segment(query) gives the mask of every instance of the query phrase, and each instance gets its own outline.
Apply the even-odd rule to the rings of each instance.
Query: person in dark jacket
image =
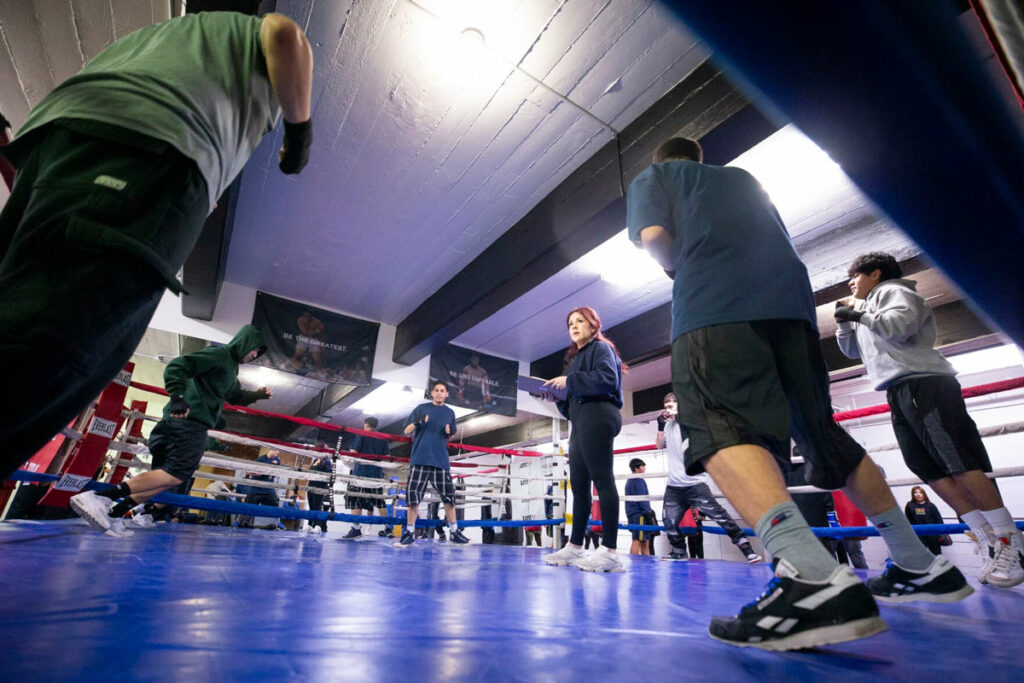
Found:
[[[254,391],[243,391],[237,378],[239,364],[250,362],[263,353],[266,347],[262,333],[252,325],[245,325],[225,347],[213,346],[176,358],[169,363],[164,373],[165,387],[171,397],[163,411],[163,418],[153,429],[149,437],[149,449],[153,456],[152,470],[100,493],[86,491],[70,498],[71,507],[94,528],[116,536],[124,533],[122,518],[131,508],[190,479],[197,468],[205,451],[208,437],[207,430],[219,425],[224,402],[243,405],[271,397],[271,390],[265,386]]]
[[[329,482],[318,480],[309,480],[307,487],[307,497],[309,510],[319,512],[323,510],[324,503],[329,493]],[[330,457],[325,454],[318,458],[311,468],[314,472],[329,473],[333,471],[333,465]],[[327,520],[311,520],[309,530],[314,533],[327,533]]]
[[[943,524],[944,522],[938,509],[929,499],[923,487],[915,485],[911,490],[911,499],[905,504],[905,514],[908,520],[912,525],[935,524]],[[931,535],[920,537],[930,552],[937,556],[941,554],[940,536]]]
[[[364,483],[349,483],[347,488],[346,507],[352,515],[361,516],[364,510],[370,515],[377,509],[379,516],[386,517],[387,512],[383,486],[368,486]],[[360,434],[355,437],[349,449],[356,454],[390,456],[390,445],[387,439],[371,436],[367,434]],[[384,480],[384,470],[381,466],[358,461],[351,470],[351,476],[365,479]],[[378,418],[368,415],[364,420],[363,429],[368,432],[373,432],[378,428],[379,422]],[[350,540],[362,537],[361,524],[357,521],[343,539]],[[391,538],[394,534],[386,527],[378,534],[383,537]]]
[[[566,398],[558,402],[558,409],[571,423],[569,450],[570,482],[573,492],[573,525],[569,543],[562,549],[545,557],[545,562],[554,565],[575,565],[587,571],[625,571],[616,554],[619,511],[619,498],[613,475],[613,441],[620,431],[622,399],[621,386],[624,366],[616,348],[601,332],[601,323],[598,314],[591,307],[582,307],[572,311],[566,319],[571,343],[566,354],[566,374],[547,381],[544,385],[554,393],[566,391]],[[603,526],[602,545],[593,555],[586,556],[582,546],[591,505],[590,482],[597,486]]]

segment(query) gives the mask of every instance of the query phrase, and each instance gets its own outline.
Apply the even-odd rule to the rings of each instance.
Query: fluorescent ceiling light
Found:
[[[626,231],[622,231],[580,258],[577,264],[582,268],[599,276],[608,283],[616,285],[627,285],[631,288],[639,288],[649,283],[662,281],[669,282],[660,266],[644,249],[638,248],[631,243]]]
[[[392,414],[412,411],[417,406],[428,401],[421,392],[414,390],[408,391],[406,385],[391,382],[387,382],[353,404],[351,408],[365,414]],[[457,418],[477,412],[471,409],[448,405],[454,411]]]
[[[837,163],[794,126],[787,125],[732,161],[727,165],[742,168],[755,176],[772,200],[786,225],[791,228],[795,225],[845,198],[859,194],[859,192]]]
[[[947,358],[959,374],[969,374],[987,371],[1014,367],[1019,368],[1024,365],[1020,348],[1012,344],[1007,344],[1001,346],[983,349],[953,356]]]

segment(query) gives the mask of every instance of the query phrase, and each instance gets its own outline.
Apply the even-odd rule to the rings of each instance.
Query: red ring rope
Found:
[[[224,403],[224,409],[230,411],[253,415],[282,419],[301,425],[328,429],[334,431],[339,431],[392,441],[411,442],[412,438],[402,435],[396,435],[335,425],[295,416],[290,416],[257,409]],[[478,452],[492,454],[532,457],[540,457],[545,454],[536,451],[513,449],[502,449],[462,444],[448,444],[453,448],[457,448],[464,452]],[[169,396],[168,392],[162,387],[131,381],[130,386],[138,389],[165,396]],[[466,463],[456,466],[477,466],[472,464]],[[408,459],[394,458],[398,461],[406,461]],[[270,439],[261,439],[270,442],[274,442]]]

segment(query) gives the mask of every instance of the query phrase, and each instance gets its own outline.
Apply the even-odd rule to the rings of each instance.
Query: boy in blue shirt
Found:
[[[627,520],[630,525],[641,525],[645,523],[645,516],[653,516],[653,511],[649,501],[630,501],[626,500],[625,507]],[[632,541],[630,551],[631,555],[650,555],[649,534],[635,529],[632,533]],[[644,479],[640,477],[627,479],[625,487],[625,496],[645,496],[650,493]],[[641,458],[633,458],[629,464],[631,472],[635,474],[643,474],[646,470],[646,464]]]
[[[456,417],[452,409],[444,405],[448,395],[446,382],[438,380],[431,385],[431,402],[418,406],[407,419],[404,434],[414,436],[407,488],[407,524],[397,546],[410,547],[415,541],[413,532],[418,514],[418,506],[429,483],[438,494],[444,505],[452,542],[458,544],[466,544],[470,541],[459,529],[456,522],[455,489],[450,473],[450,464],[448,452],[448,441],[457,431]]]
[[[366,486],[349,483],[346,505],[352,515],[361,515],[364,509],[372,516],[375,506],[381,516],[387,516],[386,501],[383,497],[384,490],[382,486]],[[349,449],[357,454],[372,455],[390,455],[389,442],[385,439],[357,434]],[[380,466],[359,462],[352,469],[351,473],[353,477],[382,480],[385,472]],[[358,539],[362,537],[361,524],[357,521],[342,540]],[[364,421],[363,429],[367,431],[375,431],[380,423],[376,417],[367,416]],[[383,537],[394,537],[386,527],[378,534]]]

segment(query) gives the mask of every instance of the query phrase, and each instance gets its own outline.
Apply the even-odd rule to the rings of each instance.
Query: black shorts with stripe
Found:
[[[353,510],[357,509],[362,510],[372,511],[377,508],[385,508],[387,504],[386,498],[378,498],[370,497],[364,494],[382,495],[384,492],[382,488],[366,488],[352,485],[348,485],[345,500],[346,509]]]
[[[450,471],[435,466],[413,465],[410,468],[406,498],[408,507],[418,506],[429,483],[438,494],[444,504],[455,505],[455,489]]]
[[[906,464],[914,474],[926,482],[975,470],[992,472],[991,462],[975,423],[968,413],[959,382],[952,376],[934,375],[906,379],[895,383],[887,389],[887,399],[890,406],[893,429]]]
[[[688,433],[690,445],[685,457],[687,472],[692,475],[705,471],[703,461],[724,448],[740,445],[759,445],[783,460],[789,460],[791,436],[807,461],[807,483],[826,489],[840,489],[865,455],[864,449],[833,420],[827,367],[822,356],[818,334],[808,322],[800,320],[763,320],[710,326],[679,335],[672,343],[672,386],[679,403],[679,422]]]

